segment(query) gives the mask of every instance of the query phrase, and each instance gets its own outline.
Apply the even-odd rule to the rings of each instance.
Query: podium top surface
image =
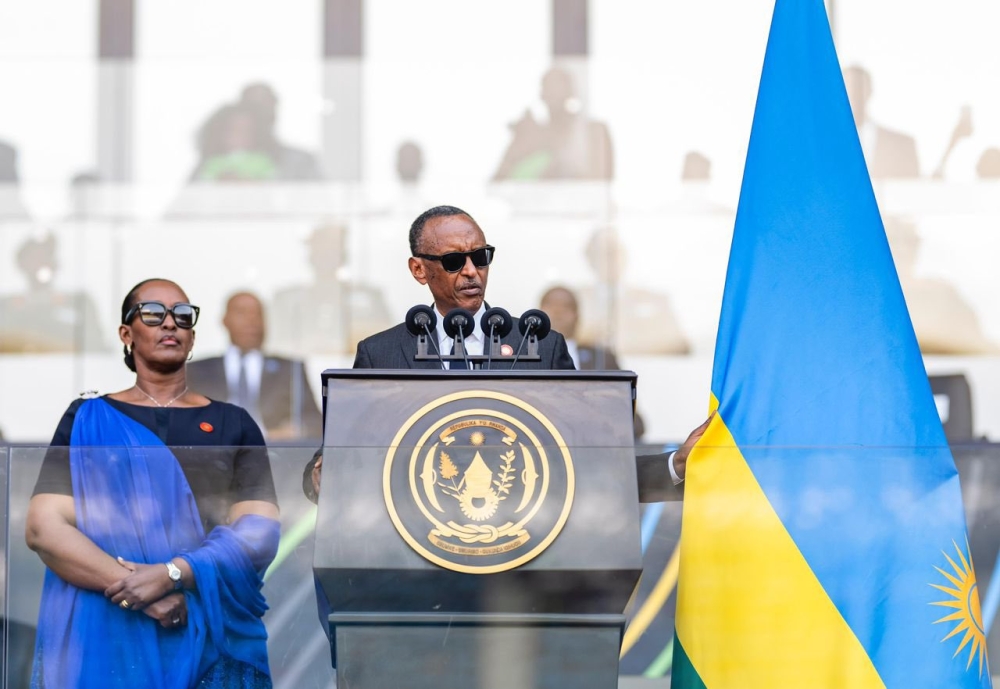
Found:
[[[370,380],[381,379],[386,380],[413,379],[426,381],[435,380],[563,380],[586,381],[615,381],[630,382],[634,388],[638,375],[631,371],[616,370],[610,371],[544,370],[440,370],[418,369],[327,369],[321,373],[324,388],[330,379],[356,380]]]

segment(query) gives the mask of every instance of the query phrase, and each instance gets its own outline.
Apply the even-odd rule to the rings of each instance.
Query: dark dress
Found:
[[[230,505],[245,500],[259,500],[278,505],[265,443],[260,429],[244,409],[228,403],[213,401],[205,407],[158,408],[129,404],[104,396],[104,400],[113,407],[149,429],[171,448],[189,484],[197,505],[206,533],[216,526],[225,523]],[[72,402],[59,423],[43,463],[33,494],[50,493],[73,496],[68,450],[76,412],[84,400],[80,399]]]
[[[104,400],[115,409],[149,429],[172,450],[191,489],[206,533],[216,526],[226,523],[229,508],[235,503],[247,500],[259,500],[278,505],[267,452],[261,430],[244,409],[228,403],[213,401],[202,407],[158,408],[129,404],[103,396]],[[76,414],[84,399],[72,402],[60,421],[42,465],[33,495],[44,493],[74,496],[68,450]],[[219,689],[236,686],[251,689],[265,689],[272,686],[270,678],[249,664],[223,656],[199,681],[197,689]]]

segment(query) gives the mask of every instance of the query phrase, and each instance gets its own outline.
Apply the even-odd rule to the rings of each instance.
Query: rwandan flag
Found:
[[[822,0],[777,0],[766,52],[733,237],[714,362],[712,406],[719,411],[689,460],[682,529],[673,688],[899,688],[990,687],[978,593],[968,547],[958,476],[940,424],[865,165]]]

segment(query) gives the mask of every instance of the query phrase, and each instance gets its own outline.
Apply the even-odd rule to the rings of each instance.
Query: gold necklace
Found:
[[[134,387],[157,405],[157,407],[164,408],[168,407],[187,393],[189,388],[186,386],[182,392],[164,404],[162,404],[151,395],[145,391],[136,383]]]

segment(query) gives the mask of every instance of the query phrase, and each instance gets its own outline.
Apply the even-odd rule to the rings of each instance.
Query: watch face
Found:
[[[168,574],[169,578],[175,582],[181,581],[182,574],[180,570],[177,566],[172,563],[167,563]]]

